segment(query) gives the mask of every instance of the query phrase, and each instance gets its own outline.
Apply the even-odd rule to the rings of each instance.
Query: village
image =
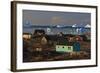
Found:
[[[90,53],[91,53],[90,48],[91,48],[90,45],[90,41],[91,43],[90,39],[87,38],[90,38],[86,36],[91,34],[89,32],[84,34],[79,35],[77,34],[66,34],[62,32],[60,32],[56,34],[50,35],[52,34],[47,34],[47,32],[45,30],[41,29],[35,29],[33,33],[23,33],[23,62],[31,62],[46,61],[52,61],[67,60],[76,60],[85,59],[89,59],[91,58]]]

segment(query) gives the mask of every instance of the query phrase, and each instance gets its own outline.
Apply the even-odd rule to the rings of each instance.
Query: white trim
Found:
[[[96,10],[91,8],[87,8],[73,7],[68,7],[52,6],[36,5],[21,4],[17,4],[17,69],[28,69],[35,68],[33,69],[38,68],[46,68],[57,67],[61,67],[76,66],[90,65],[94,65],[97,63],[95,62],[96,56],[96,45],[93,43],[97,43],[95,42],[96,38],[95,35],[96,37],[96,28],[95,30],[96,24],[95,26],[96,21],[95,19],[96,15],[95,17],[96,13],[95,15],[96,11],[95,13]],[[23,9],[26,10],[24,9],[29,10],[37,10],[50,11],[54,11],[69,12],[78,12],[91,13],[91,40],[92,38],[91,43],[91,54],[92,52],[91,57],[91,59],[89,60],[76,60],[64,61],[60,61],[44,62],[35,62],[27,63],[23,63],[22,58],[23,60],[23,52],[22,48],[23,50],[22,46],[23,48],[22,43],[23,45],[22,36],[22,31],[23,33],[22,28],[22,11]]]

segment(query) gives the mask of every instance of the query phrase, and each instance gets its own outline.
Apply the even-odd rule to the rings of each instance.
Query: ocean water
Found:
[[[44,30],[46,34],[52,34],[50,35],[57,34],[60,32],[62,32],[64,34],[77,34],[81,35],[86,33],[90,33],[91,31],[91,29],[89,28],[72,28],[68,27],[62,28],[50,28],[46,27],[48,28],[35,27],[36,28],[32,27],[33,28],[29,27],[27,28],[23,28],[23,33],[34,33],[35,30],[39,29],[40,30]]]

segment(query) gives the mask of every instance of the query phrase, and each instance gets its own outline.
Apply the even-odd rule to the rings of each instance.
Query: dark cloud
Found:
[[[78,25],[82,24],[86,25],[87,24],[91,24],[91,14],[90,13],[86,13],[72,12],[61,12],[47,11],[43,11],[29,10],[23,10],[23,21],[25,22],[26,21],[30,21],[33,25],[38,24],[46,25],[55,24],[55,25],[60,24],[65,24],[67,25],[80,24]]]

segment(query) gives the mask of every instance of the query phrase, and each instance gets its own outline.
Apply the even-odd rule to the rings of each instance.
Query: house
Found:
[[[23,33],[23,39],[28,39],[26,40],[31,39],[32,35],[33,34],[27,33]]]
[[[69,46],[61,45],[56,45],[56,51],[59,52],[73,52],[73,46]]]

